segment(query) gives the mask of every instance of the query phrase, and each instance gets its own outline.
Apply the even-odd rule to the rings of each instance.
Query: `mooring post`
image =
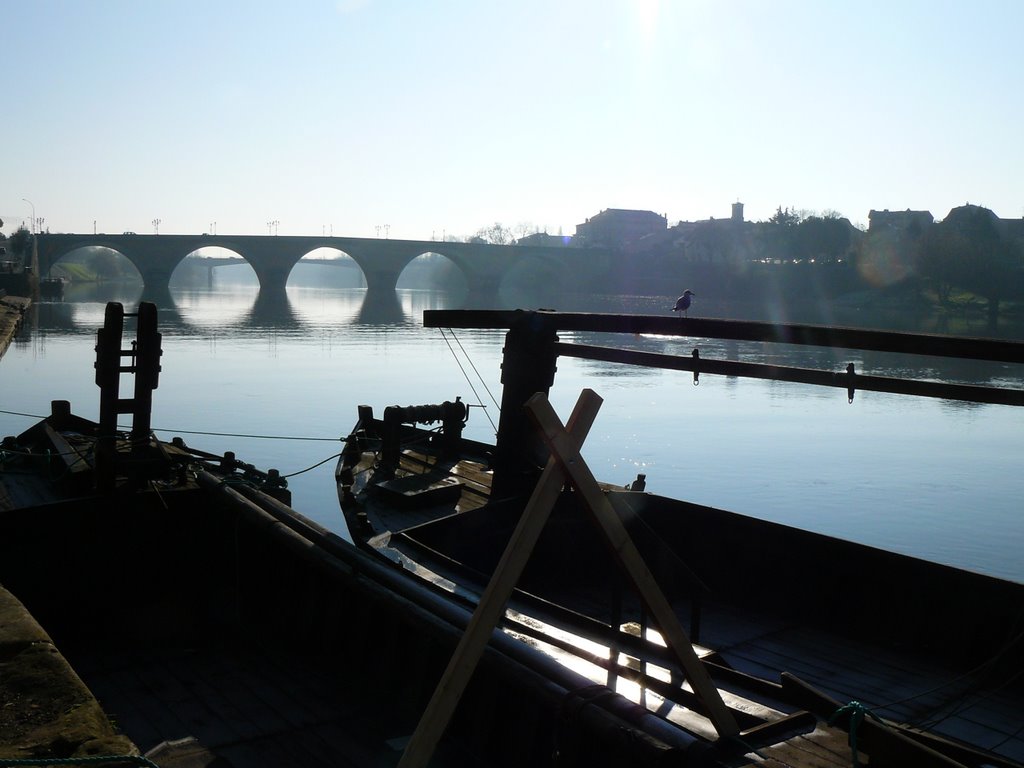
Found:
[[[493,466],[492,497],[499,498],[530,490],[541,468],[546,463],[548,452],[526,415],[525,405],[532,396],[539,392],[547,395],[554,380],[557,356],[555,349],[557,338],[554,325],[542,312],[524,312],[510,326],[505,338],[501,379],[503,390]]]
[[[119,399],[121,346],[124,322],[124,306],[117,302],[108,302],[105,309],[104,324],[97,332],[95,382],[100,388],[100,407],[99,434],[97,438],[95,468],[97,489],[102,492],[113,490],[116,476],[115,464]]]
[[[141,302],[138,307],[136,340],[133,344],[134,398],[131,407],[133,419],[131,436],[134,455],[147,451],[151,428],[152,391],[157,388],[159,379],[162,335],[157,330],[157,310],[154,304],[147,302]]]

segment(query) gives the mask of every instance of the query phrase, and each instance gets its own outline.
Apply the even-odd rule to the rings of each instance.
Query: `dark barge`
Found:
[[[585,468],[578,445],[597,412],[601,398],[586,390],[565,429],[546,405],[558,356],[573,356],[706,374],[767,378],[842,388],[851,400],[862,389],[1020,406],[1024,390],[868,376],[849,368],[837,372],[703,358],[698,354],[676,357],[563,340],[615,333],[735,339],[1024,363],[1024,343],[848,329],[675,318],[531,312],[427,311],[425,325],[443,328],[506,328],[498,441],[493,446],[461,438],[466,409],[459,400],[431,406],[388,407],[379,418],[364,405],[338,467],[339,497],[354,537],[416,578],[430,582],[476,609],[476,617],[586,669],[596,690],[625,691],[639,707],[672,723],[706,745],[720,764],[850,765],[850,748],[837,749],[829,724],[847,729],[861,760],[873,765],[1019,765],[1024,756],[1024,586],[643,491],[643,477],[628,488],[597,483]],[[442,687],[462,684],[456,665],[472,664],[473,650],[465,640],[431,706],[446,707]],[[563,473],[549,499],[538,505],[538,488],[552,468]],[[687,650],[691,640],[701,660],[695,668]],[[645,640],[652,627],[660,627],[662,638]],[[437,717],[420,725],[437,733]]]
[[[765,524],[754,530],[743,517],[581,480],[576,468],[543,471],[544,449],[520,416],[524,402],[549,437],[555,465],[572,454],[596,415],[599,398],[586,392],[565,441],[544,407],[550,367],[515,363],[520,332],[564,353],[544,312],[488,318],[487,322],[511,320],[502,429],[520,442],[488,446],[458,437],[457,415],[444,436],[363,409],[339,467],[341,502],[354,527],[354,545],[293,511],[282,479],[236,460],[153,438],[148,409],[161,364],[155,308],[143,303],[135,319],[137,339],[123,350],[124,311],[111,304],[97,346],[100,422],[79,418],[60,400],[47,419],[3,443],[0,507],[0,614],[0,759],[32,764],[90,759],[90,765],[156,764],[162,768],[262,768],[266,766],[632,766],[851,765],[850,739],[867,765],[1019,766],[1022,587]],[[523,522],[546,522],[507,606],[488,589]],[[438,719],[437,689],[453,659],[467,661],[449,723]],[[943,722],[973,722],[974,733],[947,734],[906,725],[917,711],[945,714],[947,701],[957,710]],[[606,537],[589,526],[605,499],[629,535],[608,559]],[[426,516],[418,527],[373,532],[377,511]],[[834,572],[860,564],[874,568],[856,589],[829,580]],[[726,558],[749,558],[751,572],[725,579],[716,567]],[[848,701],[863,694],[868,705],[904,697],[905,702],[877,709],[884,726]],[[615,574],[618,562],[632,578],[647,568],[637,599]],[[538,494],[558,499],[549,519],[540,521]],[[123,397],[117,386],[123,373],[135,376],[132,397]],[[471,666],[464,652],[468,640],[483,640]],[[820,615],[842,595],[841,616]],[[416,736],[432,721],[429,750]],[[132,415],[131,431],[117,427],[117,415]],[[656,623],[672,651],[651,639]],[[624,681],[639,688],[639,703],[628,698]],[[698,643],[682,654],[679,632]],[[665,614],[661,594],[681,621]],[[772,656],[791,673],[779,677]]]

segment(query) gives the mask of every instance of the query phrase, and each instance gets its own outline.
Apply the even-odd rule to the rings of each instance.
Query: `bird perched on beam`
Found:
[[[692,298],[696,295],[688,289],[684,291],[683,295],[678,298],[673,309],[674,312],[682,311],[685,317],[687,314],[688,310],[692,303]]]

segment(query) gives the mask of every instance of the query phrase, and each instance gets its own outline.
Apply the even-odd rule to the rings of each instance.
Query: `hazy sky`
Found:
[[[743,201],[748,220],[766,220],[778,206],[838,212],[866,225],[869,209],[929,209],[938,219],[965,201],[986,206],[1005,218],[1024,216],[1024,1],[860,0],[514,0],[298,0],[294,3],[208,0],[0,0],[5,107],[0,126],[0,212],[7,234],[33,211],[53,232],[138,232],[185,233],[266,233],[273,219],[280,234],[376,235],[415,239],[470,234],[495,221],[573,235],[577,223],[605,208],[651,209],[674,221],[728,216],[732,202]]]

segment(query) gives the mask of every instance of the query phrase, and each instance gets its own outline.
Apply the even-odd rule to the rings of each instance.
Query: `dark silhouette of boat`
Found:
[[[578,448],[597,417],[600,398],[587,390],[564,428],[547,404],[552,354],[578,353],[552,338],[552,314],[529,313],[464,320],[511,323],[499,439],[493,446],[462,439],[463,403],[386,414],[379,420],[364,406],[338,467],[339,491],[355,542],[327,531],[291,507],[285,479],[237,459],[154,438],[148,419],[162,364],[155,306],[144,302],[133,315],[110,303],[95,346],[100,420],[77,417],[67,402],[54,400],[49,417],[3,442],[0,479],[0,759],[27,764],[158,765],[162,768],[256,768],[284,766],[638,766],[837,765],[1020,765],[1021,586],[656,496],[598,483],[586,473]],[[833,384],[851,387],[889,386],[851,373]],[[1020,398],[1020,392],[970,390],[971,398]],[[1016,346],[981,345],[981,354],[1020,354]],[[452,316],[428,313],[427,322],[454,325]],[[407,424],[441,419],[441,432]],[[124,349],[121,335],[134,323],[136,339]],[[126,373],[134,380],[130,397],[119,390]]]
[[[1023,363],[1024,345],[1014,342],[899,334],[851,329],[652,317],[534,312],[427,311],[425,325],[442,328],[507,328],[502,373],[501,419],[493,446],[462,438],[468,408],[458,399],[435,405],[389,407],[379,416],[363,405],[337,469],[340,501],[354,538],[405,575],[472,609],[482,637],[493,625],[586,676],[588,683],[566,696],[567,708],[600,710],[627,695],[636,708],[636,720],[657,719],[677,733],[653,735],[681,764],[849,765],[858,758],[872,765],[1018,765],[1024,754],[1020,717],[1024,709],[1024,585],[1014,583],[647,492],[642,474],[628,488],[595,481],[578,449],[600,406],[600,396],[585,390],[564,427],[546,401],[559,356],[572,356],[707,374],[752,376],[838,387],[852,400],[859,389],[1014,405],[1024,405],[1024,391],[862,375],[757,364],[655,354],[562,341],[560,334],[654,334],[871,349]],[[480,648],[467,633],[426,709],[410,748],[426,752],[448,717],[463,711],[451,691],[464,684]]]
[[[67,281],[62,277],[46,277],[39,280],[39,292],[41,297],[48,298],[59,298],[63,297]]]

